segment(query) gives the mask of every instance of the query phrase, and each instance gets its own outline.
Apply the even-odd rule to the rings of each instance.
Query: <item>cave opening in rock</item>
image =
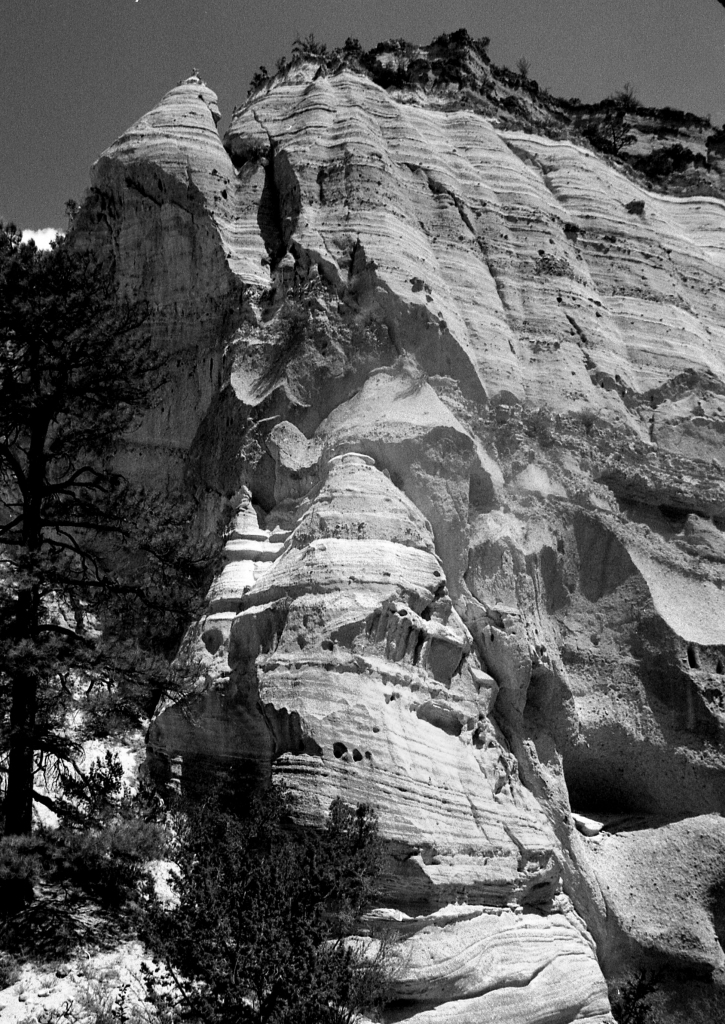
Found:
[[[657,811],[643,773],[636,771],[636,764],[630,764],[628,768],[613,757],[609,760],[604,757],[600,758],[575,748],[565,753],[563,760],[564,776],[572,811],[595,819],[599,816],[649,814]]]
[[[688,517],[695,510],[689,510],[664,504],[658,505],[658,510],[669,524],[676,530],[682,530]]]
[[[474,471],[471,475],[469,482],[469,509],[474,512],[484,514],[492,511],[496,505],[496,499],[493,484],[490,478],[482,472],[478,472]]]
[[[210,627],[205,630],[202,635],[202,640],[208,652],[214,656],[224,643],[224,637],[222,631],[217,627]]]

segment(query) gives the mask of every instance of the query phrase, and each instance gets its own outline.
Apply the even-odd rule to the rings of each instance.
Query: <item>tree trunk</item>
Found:
[[[34,765],[34,740],[37,700],[37,682],[26,675],[13,680],[10,719],[10,733],[7,789],[4,804],[5,825],[4,830],[6,835],[30,834],[32,824]]]
[[[35,736],[38,689],[37,677],[31,672],[18,672],[12,680],[8,769],[8,783],[3,807],[4,815],[4,831],[6,835],[29,834],[32,829]],[[39,615],[39,598],[37,586],[19,591],[17,604],[16,631],[18,638],[27,638],[37,642]]]

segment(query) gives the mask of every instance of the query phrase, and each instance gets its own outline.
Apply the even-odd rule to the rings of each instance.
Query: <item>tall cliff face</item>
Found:
[[[93,166],[90,192],[73,227],[80,244],[88,244],[113,258],[127,293],[150,304],[153,341],[169,356],[174,384],[127,445],[124,469],[153,486],[164,480],[174,487],[181,479],[188,450],[207,411],[223,389],[222,365],[225,340],[242,319],[244,282],[250,278],[243,240],[239,242],[239,207],[228,197],[236,195],[236,175],[217,132],[219,113],[215,94],[194,76],[168,93],[157,107],[131,127]],[[255,252],[253,261],[259,274],[259,254]]]
[[[225,566],[209,592],[207,616],[190,628],[176,664],[187,697],[160,710],[149,733],[149,763],[161,782],[211,764],[235,764],[256,781],[280,776],[300,797],[300,815],[314,827],[335,795],[376,804],[390,851],[386,905],[377,924],[399,932],[398,1020],[527,1022],[610,1019],[603,971],[614,985],[629,972],[655,968],[673,983],[670,1001],[704,1000],[723,980],[725,605],[725,201],[650,192],[624,167],[579,142],[506,127],[505,106],[486,115],[465,105],[464,87],[419,82],[386,89],[350,60],[329,68],[300,59],[252,96],[234,116],[223,145],[215,129],[216,97],[195,77],[180,85],[101,157],[76,230],[114,253],[122,282],[154,304],[156,337],[178,360],[168,396],[129,444],[128,466],[141,480],[184,479],[207,507],[232,502]],[[469,67],[485,80],[485,60],[472,51]],[[716,162],[708,171],[711,193],[720,177]]]

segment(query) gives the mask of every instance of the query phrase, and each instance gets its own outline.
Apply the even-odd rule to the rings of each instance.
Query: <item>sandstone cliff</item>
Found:
[[[530,85],[491,71],[484,50],[457,42],[448,65],[463,66],[468,79],[441,76],[434,61],[448,43],[408,56],[388,47],[372,58],[298,59],[251,94],[220,141],[216,96],[195,76],[175,88],[100,158],[76,231],[113,254],[123,283],[154,304],[156,341],[175,355],[177,371],[166,398],[128,445],[126,468],[150,485],[183,481],[199,498],[200,516],[231,506],[223,569],[208,594],[208,615],[190,628],[176,664],[185,698],[160,710],[149,733],[149,762],[161,784],[214,764],[235,764],[253,779],[282,778],[300,797],[300,815],[314,827],[334,795],[375,804],[390,851],[386,903],[372,919],[399,936],[398,1002],[390,1020],[546,1022],[609,1021],[607,988],[642,970],[657,971],[675,1007],[703,1005],[724,982],[725,724],[725,209],[719,163],[706,164],[706,196],[649,191],[641,175],[592,149]],[[432,71],[405,71],[422,53]]]

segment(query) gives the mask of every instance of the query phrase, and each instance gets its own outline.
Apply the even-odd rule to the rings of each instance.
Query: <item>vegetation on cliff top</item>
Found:
[[[280,57],[272,74],[263,66],[252,77],[248,98],[254,97],[259,91],[303,61],[317,62],[323,74],[335,74],[346,68],[366,76],[385,89],[425,93],[428,102],[455,108],[466,108],[496,120],[503,129],[529,131],[589,145],[607,157],[619,160],[624,168],[651,188],[676,194],[699,194],[725,196],[720,172],[713,164],[721,159],[722,133],[715,132],[709,118],[668,108],[645,108],[638,100],[630,83],[596,104],[555,97],[532,77],[530,64],[525,57],[519,58],[516,71],[493,64],[488,55],[489,38],[474,39],[465,29],[439,35],[428,45],[414,45],[403,39],[390,39],[366,51],[356,39],[348,38],[342,47],[331,49],[312,35],[294,40],[291,59]]]

